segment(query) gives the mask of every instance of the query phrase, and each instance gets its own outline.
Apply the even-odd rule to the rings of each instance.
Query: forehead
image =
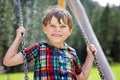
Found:
[[[59,20],[54,16],[52,16],[50,23],[51,24],[59,24],[57,23],[61,24],[65,24],[62,18]]]
[[[51,20],[54,20],[52,19],[54,15],[54,17],[56,17],[58,22],[61,23],[61,18],[63,23],[64,22],[66,25],[69,19],[68,13],[64,10],[58,9],[53,9],[49,11],[48,11],[43,18],[43,25],[45,26],[51,22]]]

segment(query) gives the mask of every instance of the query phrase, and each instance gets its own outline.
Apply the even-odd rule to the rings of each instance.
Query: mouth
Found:
[[[52,36],[57,37],[62,37],[62,35],[60,34],[52,34]]]

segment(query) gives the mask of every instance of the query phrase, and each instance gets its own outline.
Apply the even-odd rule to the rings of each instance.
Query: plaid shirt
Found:
[[[28,62],[29,62],[34,59],[35,59],[34,72],[34,80],[77,80],[76,77],[76,75],[80,74],[82,70],[81,69],[80,62],[75,50],[74,49],[70,47],[66,44],[62,47],[61,48],[57,48],[53,46],[50,43],[43,41],[40,42],[35,44],[27,48],[26,48],[25,52],[26,54],[26,58]]]

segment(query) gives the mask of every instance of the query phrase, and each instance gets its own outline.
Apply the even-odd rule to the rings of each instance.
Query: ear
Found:
[[[69,30],[69,35],[71,35],[72,31],[72,29]]]
[[[46,28],[43,24],[42,26],[43,27],[43,31],[46,35]]]

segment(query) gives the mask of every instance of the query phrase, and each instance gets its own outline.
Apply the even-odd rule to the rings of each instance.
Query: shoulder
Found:
[[[69,46],[68,49],[68,54],[69,52],[68,56],[69,56],[73,59],[74,59],[75,62],[78,62],[79,59],[76,51],[74,48]]]
[[[46,42],[44,41],[41,41],[37,42],[31,45],[27,48],[25,49],[27,50],[31,50],[41,47],[39,46],[43,46]]]
[[[65,44],[67,47],[70,54],[75,55],[76,55],[76,50],[72,47],[66,44]]]
[[[44,46],[48,45],[48,42],[44,40],[38,42],[39,46],[45,47]]]
[[[70,54],[74,56],[74,58],[77,54],[75,49],[71,47],[68,48]]]
[[[70,52],[71,51],[76,53],[76,50],[72,47],[69,46],[68,48]]]

